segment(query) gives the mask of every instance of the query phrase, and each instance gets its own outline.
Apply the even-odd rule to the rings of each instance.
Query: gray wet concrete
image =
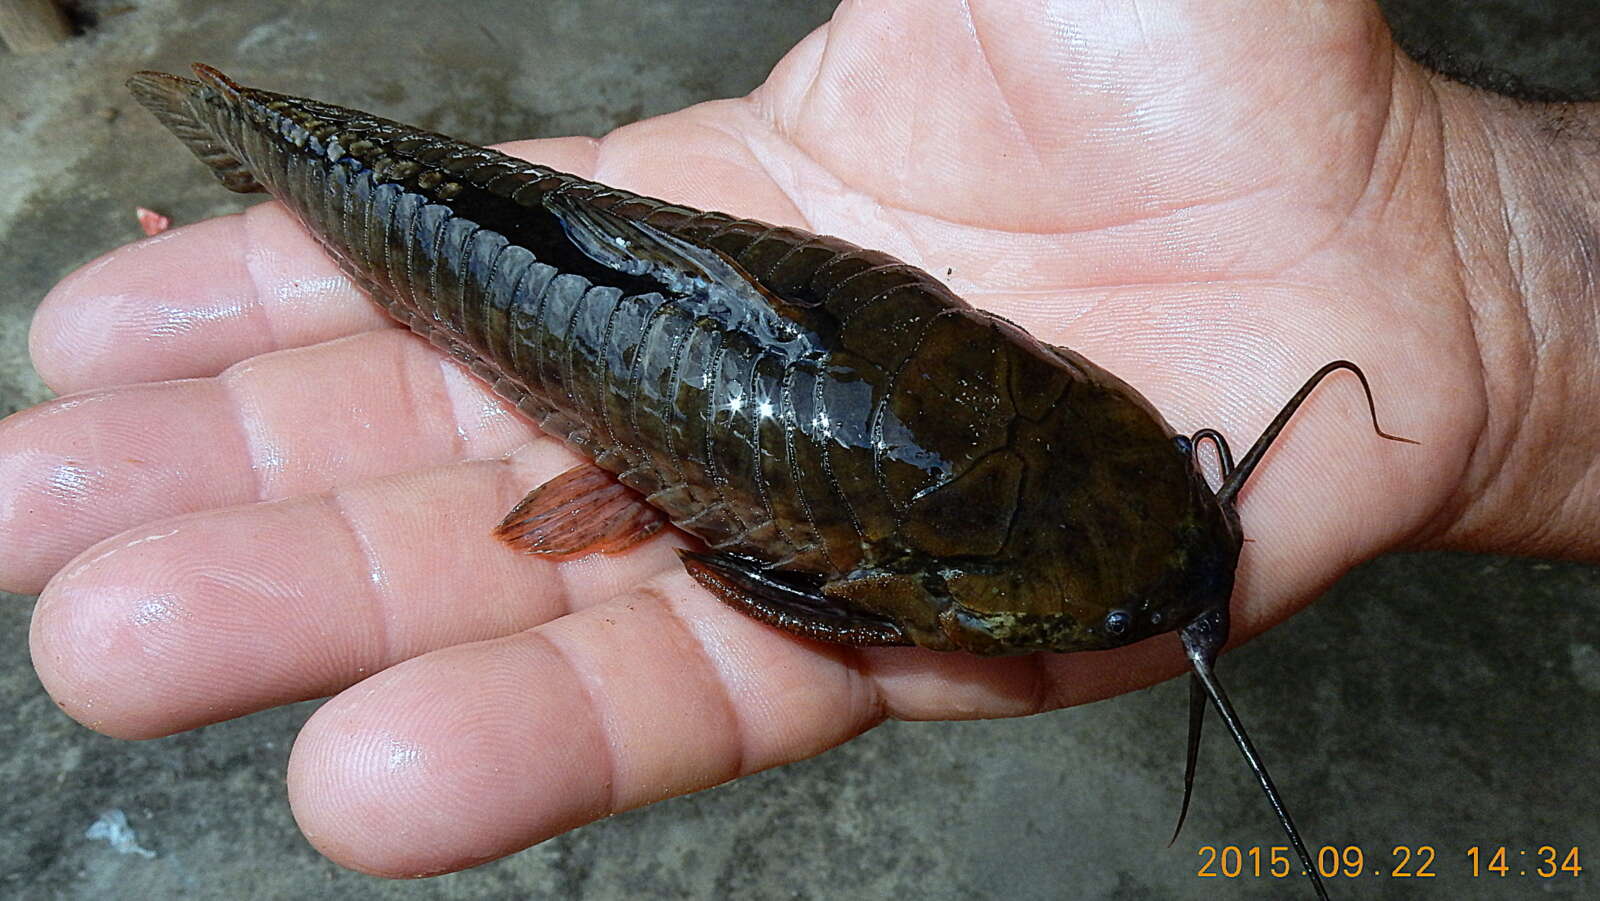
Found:
[[[155,742],[129,743],[98,736],[60,715],[32,675],[26,641],[31,598],[5,596],[0,606],[0,824],[0,898],[978,897],[1176,899],[1301,897],[1301,886],[1260,879],[1196,879],[1199,845],[1271,846],[1280,840],[1260,797],[1220,732],[1208,735],[1196,807],[1181,843],[1165,848],[1179,793],[1185,685],[1180,681],[1095,706],[1009,722],[890,724],[821,757],[609,819],[468,872],[417,883],[385,882],[345,871],[322,858],[301,838],[287,810],[282,776],[293,735],[316,704],[287,707]],[[221,192],[186,154],[128,151],[167,145],[119,86],[128,71],[209,60],[293,92],[339,100],[477,140],[590,132],[754,86],[786,48],[829,15],[829,2],[419,2],[315,4],[282,0],[227,5],[191,0],[77,2],[85,34],[49,55],[0,59],[0,415],[47,398],[26,360],[26,326],[34,305],[54,281],[91,256],[137,237],[130,210],[153,201],[184,222],[254,202]],[[1579,897],[1600,875],[1600,569],[1478,556],[1432,554],[1384,558],[1354,571],[1305,614],[1225,659],[1226,679],[1316,843],[1363,848],[1370,869],[1392,867],[1394,846],[1436,848],[1433,880],[1335,880],[1339,898]],[[1600,22],[1591,3],[1392,0],[1391,17],[1411,45],[1451,49],[1463,63],[1504,67],[1535,83],[1600,96]],[[1509,845],[1513,873],[1528,866],[1515,849],[1580,846],[1592,868],[1578,881],[1468,876],[1467,847]],[[105,810],[122,810],[143,854],[84,836]]]

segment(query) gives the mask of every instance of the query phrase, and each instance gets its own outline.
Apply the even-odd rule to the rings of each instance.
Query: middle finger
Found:
[[[19,549],[0,563],[0,586],[31,593],[68,560],[93,543],[144,522],[207,509],[323,491],[346,481],[465,459],[497,457],[542,434],[488,391],[481,381],[407,332],[386,328],[310,347],[270,353],[238,364],[216,377],[112,388],[58,399],[5,421],[0,434],[0,545]]]
[[[32,625],[32,650],[41,681],[64,711],[100,732],[133,739],[163,735],[289,702],[329,694],[391,665],[437,648],[512,634],[612,596],[675,564],[671,541],[655,540],[618,556],[593,555],[559,563],[521,556],[491,537],[491,526],[527,488],[569,467],[573,455],[554,443],[535,446],[525,459],[463,462],[349,485],[326,493],[211,511],[154,522],[103,542],[52,580],[40,597]]]

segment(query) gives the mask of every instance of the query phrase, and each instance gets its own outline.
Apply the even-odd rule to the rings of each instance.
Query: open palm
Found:
[[[0,585],[41,594],[33,626],[33,655],[45,685],[67,713],[112,736],[157,736],[295,700],[337,693],[308,723],[291,757],[290,788],[298,820],[316,846],[345,865],[388,875],[442,872],[481,862],[604,815],[820,752],[884,719],[1012,716],[1102,697],[1178,673],[1183,656],[1167,637],[1105,654],[988,660],[909,649],[852,650],[800,641],[727,610],[683,574],[668,537],[619,555],[557,563],[514,555],[489,530],[528,489],[576,462],[464,371],[383,317],[274,203],[122,248],[67,279],[42,306],[32,337],[36,367],[65,396],[0,425]],[[1247,442],[1314,368],[1338,356],[1361,362],[1372,376],[1385,427],[1426,444],[1426,454],[1373,437],[1359,391],[1336,381],[1322,390],[1252,482],[1241,508],[1248,536],[1235,603],[1236,633],[1246,636],[1282,619],[1351,565],[1427,529],[1458,482],[1484,411],[1480,369],[1446,224],[1431,92],[1395,50],[1374,6],[1170,0],[1050,13],[1039,3],[850,4],[792,51],[758,92],[628,126],[604,138],[517,142],[508,152],[644,194],[833,234],[893,253],[943,277],[965,298],[1090,357],[1142,390],[1180,431],[1212,426]]]

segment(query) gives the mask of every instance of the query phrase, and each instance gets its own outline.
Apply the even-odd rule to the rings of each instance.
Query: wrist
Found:
[[[1435,78],[1432,85],[1439,102],[1444,150],[1443,176],[1453,239],[1483,369],[1487,416],[1459,490],[1429,546],[1600,560],[1600,428],[1596,427],[1600,381],[1600,200],[1600,104],[1539,104],[1517,101]]]

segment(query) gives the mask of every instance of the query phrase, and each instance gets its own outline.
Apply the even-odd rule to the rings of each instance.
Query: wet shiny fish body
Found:
[[[1237,532],[1158,413],[1122,382],[1071,351],[1042,344],[1006,321],[970,307],[925,271],[835,238],[652,200],[353,110],[234,85],[173,79],[142,88],[182,113],[165,117],[213,167],[233,190],[265,190],[286,204],[337,260],[400,321],[465,363],[547,432],[567,440],[716,552],[735,556],[839,620],[888,621],[901,641],[989,653],[1110,647],[1175,627],[1193,616],[1187,580],[1230,580]]]
[[[1299,406],[1327,374],[1347,369],[1360,378],[1378,431],[1370,386],[1356,364],[1337,359],[1314,373],[1238,463],[1214,429],[1180,437],[1134,389],[1071,350],[1045,345],[1007,321],[969,306],[923,270],[834,238],[657,201],[349,109],[244,87],[199,64],[196,81],[148,71],[129,79],[132,90],[233,191],[270,191],[394,317],[461,361],[546,431],[563,438],[594,461],[538,486],[495,530],[510,545],[538,554],[618,549],[653,532],[663,515],[707,544],[711,553],[682,552],[687,571],[728,604],[800,636],[865,645],[909,644],[986,654],[1106,649],[1176,630],[1193,667],[1185,812],[1206,702],[1214,705],[1263,788],[1319,897],[1327,898],[1309,853],[1212,669],[1228,635],[1228,606],[1243,538],[1235,505],[1240,488]],[[1202,441],[1216,444],[1225,478],[1213,491],[1195,460]]]

